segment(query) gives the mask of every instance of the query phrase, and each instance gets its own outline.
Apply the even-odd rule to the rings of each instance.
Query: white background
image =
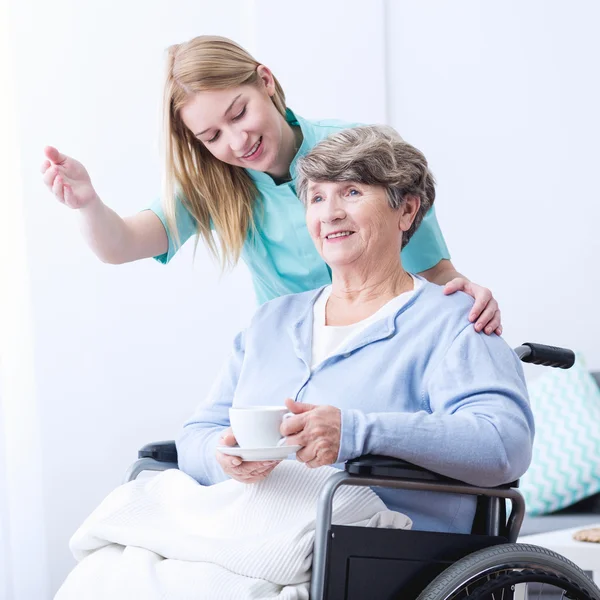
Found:
[[[13,77],[4,89],[3,122],[12,136],[4,172],[2,245],[0,401],[0,599],[22,600],[50,598],[74,564],[67,546],[70,535],[119,480],[141,444],[171,437],[207,391],[235,336],[255,309],[250,277],[243,265],[223,277],[200,245],[194,260],[190,242],[167,268],[149,261],[117,267],[100,264],[80,239],[75,213],[58,204],[41,184],[42,148],[49,143],[84,162],[102,199],[121,214],[130,214],[150,204],[160,190],[159,119],[164,50],[169,44],[210,33],[233,37],[273,70],[285,88],[289,106],[307,118],[331,117],[366,122],[389,122],[426,154],[438,181],[437,214],[457,269],[492,289],[503,308],[505,336],[511,346],[529,340],[573,347],[586,355],[590,367],[600,368],[599,330],[597,313],[600,206],[597,182],[600,88],[597,75],[600,41],[595,30],[600,10],[594,1],[508,1],[503,3],[424,1],[251,1],[147,0],[143,1],[8,0],[11,54],[2,65]]]

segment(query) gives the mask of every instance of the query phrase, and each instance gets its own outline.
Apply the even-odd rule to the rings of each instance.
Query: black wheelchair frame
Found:
[[[311,600],[450,600],[466,598],[482,599],[522,600],[515,595],[515,584],[524,582],[533,585],[546,582],[561,586],[564,596],[581,600],[600,600],[600,591],[578,567],[560,555],[539,547],[516,543],[525,512],[525,503],[518,489],[518,481],[492,488],[482,488],[451,479],[399,459],[367,455],[347,462],[344,470],[332,475],[322,490],[318,501],[310,595]],[[340,526],[331,524],[333,496],[341,485],[367,486],[473,495],[477,496],[477,508],[471,534],[461,534]],[[177,450],[173,441],[150,443],[138,452],[138,460],[127,471],[124,481],[130,481],[143,471],[177,468]],[[571,368],[576,358],[571,350],[527,342],[514,350],[522,361],[545,366]],[[507,518],[505,500],[510,500],[511,510]]]

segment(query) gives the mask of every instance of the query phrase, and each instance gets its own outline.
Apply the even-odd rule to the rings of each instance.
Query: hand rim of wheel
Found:
[[[500,590],[511,585],[516,585],[522,583],[547,583],[555,585],[559,582],[562,587],[563,591],[571,594],[575,593],[577,598],[584,598],[594,600],[589,593],[574,582],[556,571],[544,569],[522,569],[518,571],[509,571],[493,579],[491,579],[474,589],[473,594],[469,594],[467,597],[473,600],[479,600]],[[569,598],[572,596],[565,596]]]

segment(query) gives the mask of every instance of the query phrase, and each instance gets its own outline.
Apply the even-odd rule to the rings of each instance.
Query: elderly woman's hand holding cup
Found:
[[[224,431],[218,445],[232,447],[239,445],[240,449],[251,451],[265,452],[268,456],[271,451],[286,444],[286,440],[282,437],[281,428],[283,420],[288,416],[288,409],[284,406],[243,406],[229,408],[230,427]],[[217,460],[225,473],[238,481],[246,483],[254,483],[267,477],[281,460],[243,460],[241,456],[231,456],[217,449]]]
[[[340,448],[341,432],[341,412],[338,408],[327,405],[317,406],[310,404],[295,402],[291,399],[286,399],[286,407],[294,416],[285,419],[281,426],[281,433],[286,436],[288,445],[298,445],[303,447],[296,454],[297,459],[312,468],[328,465],[336,463]]]
[[[270,474],[280,461],[242,461],[240,457],[226,455],[217,450],[216,457],[218,462],[225,473],[233,479],[243,483],[255,483],[264,479]],[[237,442],[231,427],[224,430],[222,437],[219,441],[219,445],[236,446]]]

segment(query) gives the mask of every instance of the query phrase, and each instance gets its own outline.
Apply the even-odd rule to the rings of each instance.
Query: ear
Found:
[[[275,93],[275,84],[274,77],[272,73],[269,68],[262,64],[257,66],[256,70],[260,80],[261,80],[269,96],[273,96]]]
[[[409,230],[420,207],[421,201],[418,196],[411,194],[406,194],[402,203],[399,209],[400,214],[399,217],[399,229],[404,232]]]

